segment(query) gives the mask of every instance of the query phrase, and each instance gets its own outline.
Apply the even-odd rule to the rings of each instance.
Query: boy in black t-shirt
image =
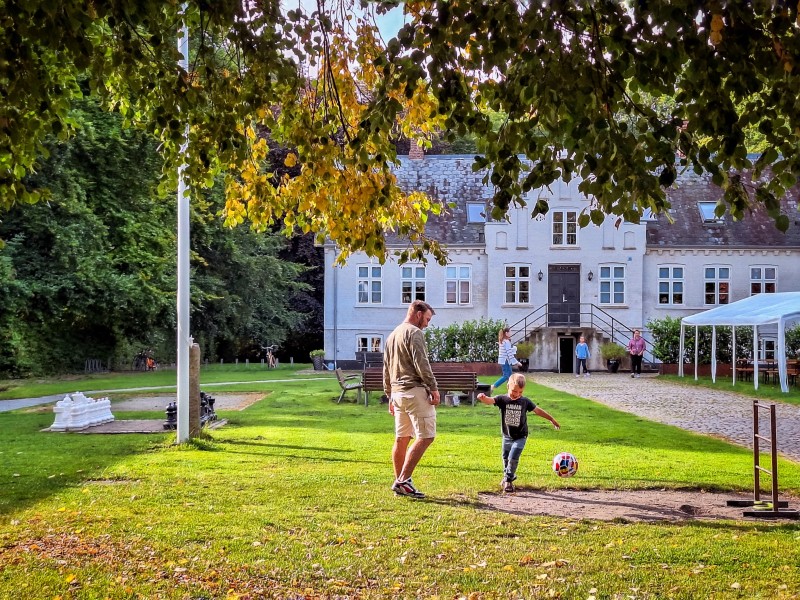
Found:
[[[526,382],[525,376],[520,373],[515,373],[508,379],[508,395],[488,396],[482,393],[477,396],[478,400],[486,404],[494,404],[499,408],[501,415],[501,429],[503,437],[502,452],[504,475],[501,485],[503,492],[514,492],[515,488],[513,482],[516,478],[516,471],[521,454],[526,444],[528,433],[527,412],[531,412],[551,422],[556,430],[560,429],[560,425],[554,418],[545,411],[537,407],[529,398],[521,396]]]

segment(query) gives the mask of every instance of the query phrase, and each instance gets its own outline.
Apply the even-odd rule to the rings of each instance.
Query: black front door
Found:
[[[574,373],[574,368],[575,341],[574,337],[559,337],[559,373]]]
[[[548,326],[580,326],[580,265],[550,265],[548,279]]]

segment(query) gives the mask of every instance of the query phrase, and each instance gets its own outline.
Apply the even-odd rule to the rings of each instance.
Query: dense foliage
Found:
[[[425,329],[426,342],[430,358],[435,361],[475,362],[493,362],[497,360],[498,344],[498,333],[506,324],[503,320],[482,319],[475,321],[471,320],[453,324],[443,327],[432,326]]]
[[[384,232],[394,229],[414,242],[399,258],[417,258],[428,252],[443,261],[441,249],[423,235],[427,215],[442,208],[419,194],[400,194],[391,171],[398,134],[425,145],[442,129],[451,137],[474,141],[484,155],[474,162],[495,188],[493,217],[501,218],[513,203],[523,203],[529,191],[579,174],[581,190],[590,202],[578,221],[582,226],[614,213],[635,223],[644,209],[666,210],[665,192],[682,168],[708,173],[726,192],[717,210],[745,218],[749,204],[763,203],[783,230],[790,222],[777,201],[800,175],[800,43],[797,2],[689,1],[628,2],[620,0],[541,2],[422,0],[401,3],[408,23],[384,46],[371,14],[396,6],[396,2],[374,2],[363,9],[352,0],[317,3],[318,11],[282,10],[278,2],[114,2],[5,0],[0,21],[0,206],[39,200],[44,189],[23,179],[34,171],[47,135],[68,136],[75,128],[68,111],[85,75],[92,94],[156,137],[164,159],[162,191],[174,190],[177,165],[187,163],[185,175],[196,198],[224,173],[228,224],[248,219],[264,231],[276,224],[329,237],[340,246],[342,260],[357,249],[384,258]],[[270,147],[263,135],[291,150],[285,164],[299,168],[297,177],[273,177],[264,161]],[[192,33],[190,67],[179,67],[175,36],[183,22]],[[760,136],[757,160],[747,157],[754,134]],[[547,200],[538,197],[530,215],[547,212]],[[189,147],[183,151],[184,123],[189,125]],[[743,169],[753,169],[753,179],[739,175]],[[499,114],[505,118],[498,128],[491,121]]]
[[[78,102],[70,115],[82,129],[69,143],[48,144],[49,156],[30,183],[50,188],[50,202],[12,209],[0,226],[0,236],[8,241],[0,253],[0,329],[4,342],[0,347],[0,372],[13,375],[53,373],[82,369],[87,358],[100,358],[106,366],[127,367],[135,354],[145,348],[153,349],[160,361],[171,361],[175,353],[175,199],[154,200],[161,164],[153,142],[145,134],[123,130],[119,116],[99,110],[94,102]],[[216,215],[224,203],[219,191],[195,200],[192,222],[193,273],[192,332],[208,359],[241,357],[254,346],[284,342],[294,327],[301,327],[306,311],[294,309],[295,293],[306,294],[309,287],[300,283],[306,268],[278,257],[288,246],[283,236],[257,234],[245,228],[225,229]]]

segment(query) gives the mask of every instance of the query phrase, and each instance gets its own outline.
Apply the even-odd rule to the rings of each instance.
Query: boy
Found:
[[[526,382],[525,376],[520,373],[514,373],[508,380],[508,395],[488,396],[482,393],[476,398],[483,403],[496,405],[501,413],[501,429],[503,437],[502,454],[504,469],[504,475],[501,485],[502,491],[510,493],[516,491],[513,482],[516,478],[516,470],[528,437],[527,412],[531,412],[551,422],[556,430],[560,429],[559,423],[549,414],[535,405],[529,398],[521,396]]]
[[[576,346],[576,356],[578,363],[576,377],[579,377],[582,369],[585,377],[589,377],[589,372],[587,368],[587,361],[590,357],[590,352],[584,336],[580,336],[579,342]]]

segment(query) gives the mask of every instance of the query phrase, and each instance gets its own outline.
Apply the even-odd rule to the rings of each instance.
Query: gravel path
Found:
[[[610,407],[662,423],[676,426],[686,430],[717,436],[739,445],[752,448],[753,426],[753,411],[752,398],[724,391],[725,381],[718,379],[716,390],[685,386],[661,380],[653,375],[645,375],[635,380],[626,374],[595,373],[588,377],[577,378],[573,375],[537,372],[528,375],[537,383],[584,398],[599,402]],[[776,402],[777,440],[778,453],[800,463],[800,406]],[[769,412],[761,410],[760,414],[761,434],[769,437]]]

